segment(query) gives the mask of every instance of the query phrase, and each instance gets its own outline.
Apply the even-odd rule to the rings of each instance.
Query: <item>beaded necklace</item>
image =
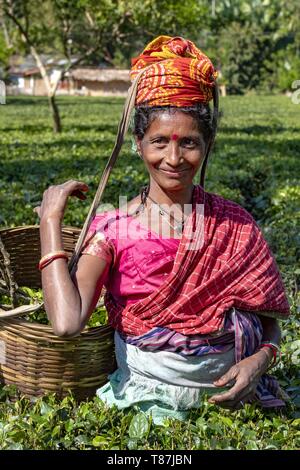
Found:
[[[184,228],[184,214],[182,211],[182,220],[180,221],[173,216],[175,215],[172,215],[173,218],[176,224],[176,225],[171,224],[169,221],[171,217],[171,214],[166,210],[161,207],[161,205],[154,200],[149,195],[149,186],[144,186],[146,187],[142,188],[141,195],[141,202],[133,215],[137,215],[141,213],[145,210],[146,202],[147,204],[147,199],[151,200],[151,202],[157,206],[159,210],[159,214],[164,217],[164,218],[168,224],[177,234],[182,235]]]

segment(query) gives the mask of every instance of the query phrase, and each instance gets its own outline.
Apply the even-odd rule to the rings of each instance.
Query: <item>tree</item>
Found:
[[[261,88],[266,89],[271,89],[275,87],[275,83],[278,79],[277,75],[276,56],[278,52],[285,49],[289,41],[293,41],[292,37],[285,33],[289,19],[284,6],[285,0],[217,0],[216,5],[216,13],[211,22],[211,30],[215,34],[209,38],[209,47],[217,58],[217,63],[221,68],[229,93],[243,93],[248,90]]]
[[[13,53],[13,46],[10,40],[4,18],[0,15],[0,69],[4,70],[3,76],[0,78],[5,78],[5,71],[8,69],[9,65],[9,59],[10,57]]]
[[[44,0],[43,3],[32,0],[0,0],[0,24],[1,16],[5,22],[6,34],[13,45],[14,49],[34,56],[47,90],[50,108],[53,114],[54,130],[58,132],[61,128],[59,113],[55,98],[59,83],[73,67],[79,64],[88,64],[99,65],[104,62],[114,66],[128,67],[131,57],[139,53],[148,41],[159,35],[184,36],[194,41],[210,57],[217,68],[221,71],[229,92],[240,93],[259,87],[274,89],[280,83],[283,88],[299,71],[299,60],[294,59],[300,52],[300,5],[298,0],[196,0],[117,0]],[[47,68],[42,59],[43,54],[64,57],[67,61],[54,82],[50,83],[47,73]]]
[[[119,30],[126,17],[120,9],[116,8],[120,2],[109,0],[46,0],[42,3],[31,0],[0,0],[1,11],[4,18],[10,21],[10,28],[17,32],[14,36],[16,42],[21,38],[25,52],[30,52],[35,60],[46,87],[49,103],[53,118],[53,127],[55,132],[60,132],[62,127],[59,111],[55,98],[59,83],[72,68],[84,62],[98,54],[99,62],[102,57],[107,61],[111,60],[110,55],[110,47],[113,37],[118,38]],[[42,59],[42,53],[63,56],[67,61],[52,84],[47,73],[47,68]]]
[[[118,2],[126,5],[127,16],[128,20],[123,26],[122,30],[123,36],[122,49],[118,51],[128,63],[131,57],[139,53],[145,46],[149,42],[157,36],[161,35],[178,36],[186,37],[199,43],[205,37],[202,33],[207,26],[207,18],[211,13],[208,2],[204,0],[199,0],[196,2],[193,0],[128,0],[124,2]]]

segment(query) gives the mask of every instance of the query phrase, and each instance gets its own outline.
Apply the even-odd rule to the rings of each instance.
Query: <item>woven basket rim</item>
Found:
[[[38,224],[34,224],[36,225],[25,225],[13,227],[8,227],[0,228],[0,234],[1,232],[14,231],[20,231],[26,229],[39,229],[40,225]],[[78,231],[79,232],[82,230],[80,229],[82,228],[73,226],[67,225],[62,225],[62,230]]]
[[[52,327],[49,325],[45,325],[37,322],[33,322],[19,318],[17,316],[9,318],[0,318],[0,328],[2,323],[7,324],[14,324],[20,327],[32,328],[48,334],[53,334],[54,338],[57,339],[61,338],[64,341],[69,339],[73,339],[78,338],[82,335],[85,336],[93,332],[94,333],[102,331],[104,332],[105,329],[110,330],[108,329],[113,329],[109,324],[92,327],[86,326],[81,332],[78,336],[71,338],[64,337],[60,337],[54,334]]]
[[[0,324],[14,324],[19,327],[23,327],[35,329],[48,334],[52,334],[54,338],[58,340],[60,339],[63,341],[70,340],[93,333],[104,331],[112,328],[109,324],[105,325],[97,326],[93,327],[87,326],[82,330],[78,336],[71,338],[63,338],[58,336],[54,334],[53,329],[51,325],[47,325],[33,321],[22,319],[22,315],[30,315],[30,313],[23,313],[9,318],[4,317],[0,318]],[[0,234],[9,232],[18,233],[30,229],[39,230],[39,223],[34,225],[25,225],[13,227],[0,228]],[[62,225],[62,232],[78,232],[78,235],[81,231],[81,228],[68,225]]]

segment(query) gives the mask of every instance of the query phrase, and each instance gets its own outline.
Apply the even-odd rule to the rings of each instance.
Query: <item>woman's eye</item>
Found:
[[[152,144],[153,142],[153,144],[161,146],[167,144],[168,142],[166,141],[168,140],[162,137],[159,138],[157,138],[151,141]]]
[[[182,142],[182,146],[189,148],[193,148],[197,146],[198,144],[195,140],[191,139],[183,139]]]

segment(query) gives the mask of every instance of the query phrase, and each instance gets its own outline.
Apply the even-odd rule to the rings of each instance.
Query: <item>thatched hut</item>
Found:
[[[87,68],[81,67],[83,68],[77,68],[71,71],[69,76],[70,84],[70,94],[80,94],[90,96],[103,96],[107,95],[124,96],[126,95],[130,84],[129,70],[111,69]]]

